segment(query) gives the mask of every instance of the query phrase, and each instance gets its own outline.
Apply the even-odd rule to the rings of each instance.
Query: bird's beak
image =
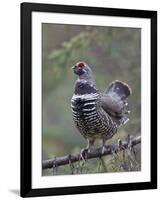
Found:
[[[75,66],[70,67],[73,69],[75,69]]]

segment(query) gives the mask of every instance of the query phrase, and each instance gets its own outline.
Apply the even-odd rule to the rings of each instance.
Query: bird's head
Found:
[[[88,64],[83,61],[79,61],[79,62],[75,64],[72,68],[75,74],[79,76],[78,77],[77,81],[80,81],[81,83],[85,82],[95,87],[95,82],[92,71]]]
[[[90,67],[87,65],[88,64],[83,61],[79,61],[81,62],[76,63],[72,68],[75,74],[79,76],[80,76],[84,74],[85,75],[90,75],[91,71]]]

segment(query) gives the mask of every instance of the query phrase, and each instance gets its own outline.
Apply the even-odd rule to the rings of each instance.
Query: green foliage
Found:
[[[70,107],[70,100],[73,93],[73,89],[75,77],[71,69],[74,64],[80,60],[86,61],[91,67],[95,76],[98,89],[104,91],[108,84],[112,81],[118,79],[127,83],[131,86],[133,93],[129,100],[130,102],[131,113],[130,117],[131,119],[126,126],[122,127],[119,131],[108,143],[116,143],[118,138],[125,139],[128,134],[134,135],[136,134],[140,134],[141,107],[140,84],[140,67],[141,63],[140,52],[140,41],[141,33],[140,29],[126,28],[85,26],[65,25],[43,24],[43,66],[42,70],[43,80],[43,159],[53,158],[55,156],[62,156],[74,152],[78,152],[82,148],[86,146],[86,142],[75,127],[72,118]],[[71,173],[87,173],[104,172],[133,171],[140,170],[140,149],[138,149],[137,165],[131,157],[127,156],[124,161],[122,155],[118,155],[117,159],[113,156],[106,156],[103,160],[93,159],[86,165],[79,163],[75,164],[75,170]],[[57,174],[70,174],[71,170],[70,166],[66,166],[59,168]],[[53,172],[47,170],[43,175],[53,175]],[[121,163],[127,168],[120,167]]]
[[[72,38],[68,41],[62,42],[61,48],[60,49],[56,49],[49,54],[48,59],[52,60],[51,61],[51,64],[50,62],[52,69],[48,71],[47,72],[47,73],[44,72],[44,79],[45,81],[43,82],[44,90],[50,90],[54,87],[52,86],[55,85],[61,80],[64,75],[67,71],[67,67],[72,66],[72,64],[77,62],[80,58],[86,58],[86,51],[83,51],[88,48],[91,42],[91,37],[89,32],[82,32],[76,36]],[[48,82],[46,82],[46,78],[48,78]],[[53,78],[54,76],[54,80]]]

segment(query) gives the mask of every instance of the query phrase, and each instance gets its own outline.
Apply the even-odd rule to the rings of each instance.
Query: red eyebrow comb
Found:
[[[87,64],[85,62],[81,61],[82,62],[78,62],[77,65],[79,67],[85,67]]]

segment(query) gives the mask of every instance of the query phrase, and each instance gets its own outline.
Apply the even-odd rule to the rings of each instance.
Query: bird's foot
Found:
[[[121,150],[123,147],[121,138],[120,140],[119,138],[117,142],[119,150]]]
[[[129,134],[128,133],[127,140],[128,144],[128,148],[131,149],[132,147],[132,136]]]
[[[106,147],[104,146],[102,146],[102,152],[100,153],[104,154],[106,149]]]
[[[83,160],[84,164],[87,160],[88,154],[90,152],[89,148],[85,148],[81,149],[80,155],[82,160]]]

